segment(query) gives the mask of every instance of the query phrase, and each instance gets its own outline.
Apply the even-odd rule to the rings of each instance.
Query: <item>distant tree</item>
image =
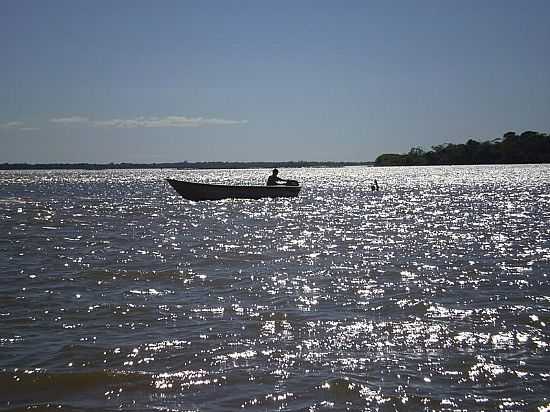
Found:
[[[407,165],[407,155],[395,154],[381,154],[383,155],[378,156],[375,162],[376,165],[387,166],[402,166]]]
[[[454,144],[448,143],[432,146],[432,150],[426,152],[418,147],[411,148],[408,154],[387,154],[379,156],[374,164],[381,165],[440,165],[473,164],[520,163],[550,163],[550,135],[534,131],[525,131],[519,135],[511,131],[505,133],[501,139],[480,142],[471,138],[464,144]]]

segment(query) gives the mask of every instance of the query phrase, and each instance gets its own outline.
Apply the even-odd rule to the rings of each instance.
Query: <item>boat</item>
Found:
[[[213,184],[199,183],[170,179],[166,179],[171,186],[176,190],[176,192],[186,199],[194,201],[213,200],[218,200],[231,198],[236,199],[255,199],[266,198],[289,197],[297,197],[301,189],[301,187],[297,181],[289,180],[286,185],[262,186],[254,185],[246,186]]]

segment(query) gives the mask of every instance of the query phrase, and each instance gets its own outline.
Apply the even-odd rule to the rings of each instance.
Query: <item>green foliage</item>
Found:
[[[402,166],[408,164],[406,163],[407,155],[393,154],[384,154],[379,156],[378,156],[376,160],[375,159],[375,164],[379,166]]]
[[[550,135],[533,131],[525,131],[519,135],[514,132],[506,132],[501,139],[481,142],[470,138],[465,144],[453,144],[449,143],[433,146],[431,151],[426,152],[419,148],[412,148],[408,154],[382,154],[376,159],[375,164],[379,166],[425,165],[495,164],[540,163],[550,163]]]

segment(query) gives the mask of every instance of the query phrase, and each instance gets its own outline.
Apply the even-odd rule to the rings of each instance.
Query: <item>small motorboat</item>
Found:
[[[184,198],[192,201],[213,200],[218,200],[230,198],[239,199],[255,199],[266,198],[289,197],[297,197],[301,189],[298,182],[293,180],[289,180],[286,185],[260,186],[241,186],[213,184],[198,183],[183,181],[172,179],[166,179],[171,186]]]

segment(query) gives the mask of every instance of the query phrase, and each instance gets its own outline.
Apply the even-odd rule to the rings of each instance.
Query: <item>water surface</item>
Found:
[[[269,170],[223,170],[195,171],[160,170],[0,172],[0,408],[7,410],[33,406],[87,410],[270,410],[307,411],[336,410],[532,410],[550,408],[549,390],[550,370],[549,338],[550,304],[550,165],[387,168],[282,169],[281,176],[300,180],[304,188],[297,199],[231,200],[195,203],[180,198],[163,180],[166,176],[205,182],[264,183]],[[370,193],[370,184],[376,177],[382,191]]]

